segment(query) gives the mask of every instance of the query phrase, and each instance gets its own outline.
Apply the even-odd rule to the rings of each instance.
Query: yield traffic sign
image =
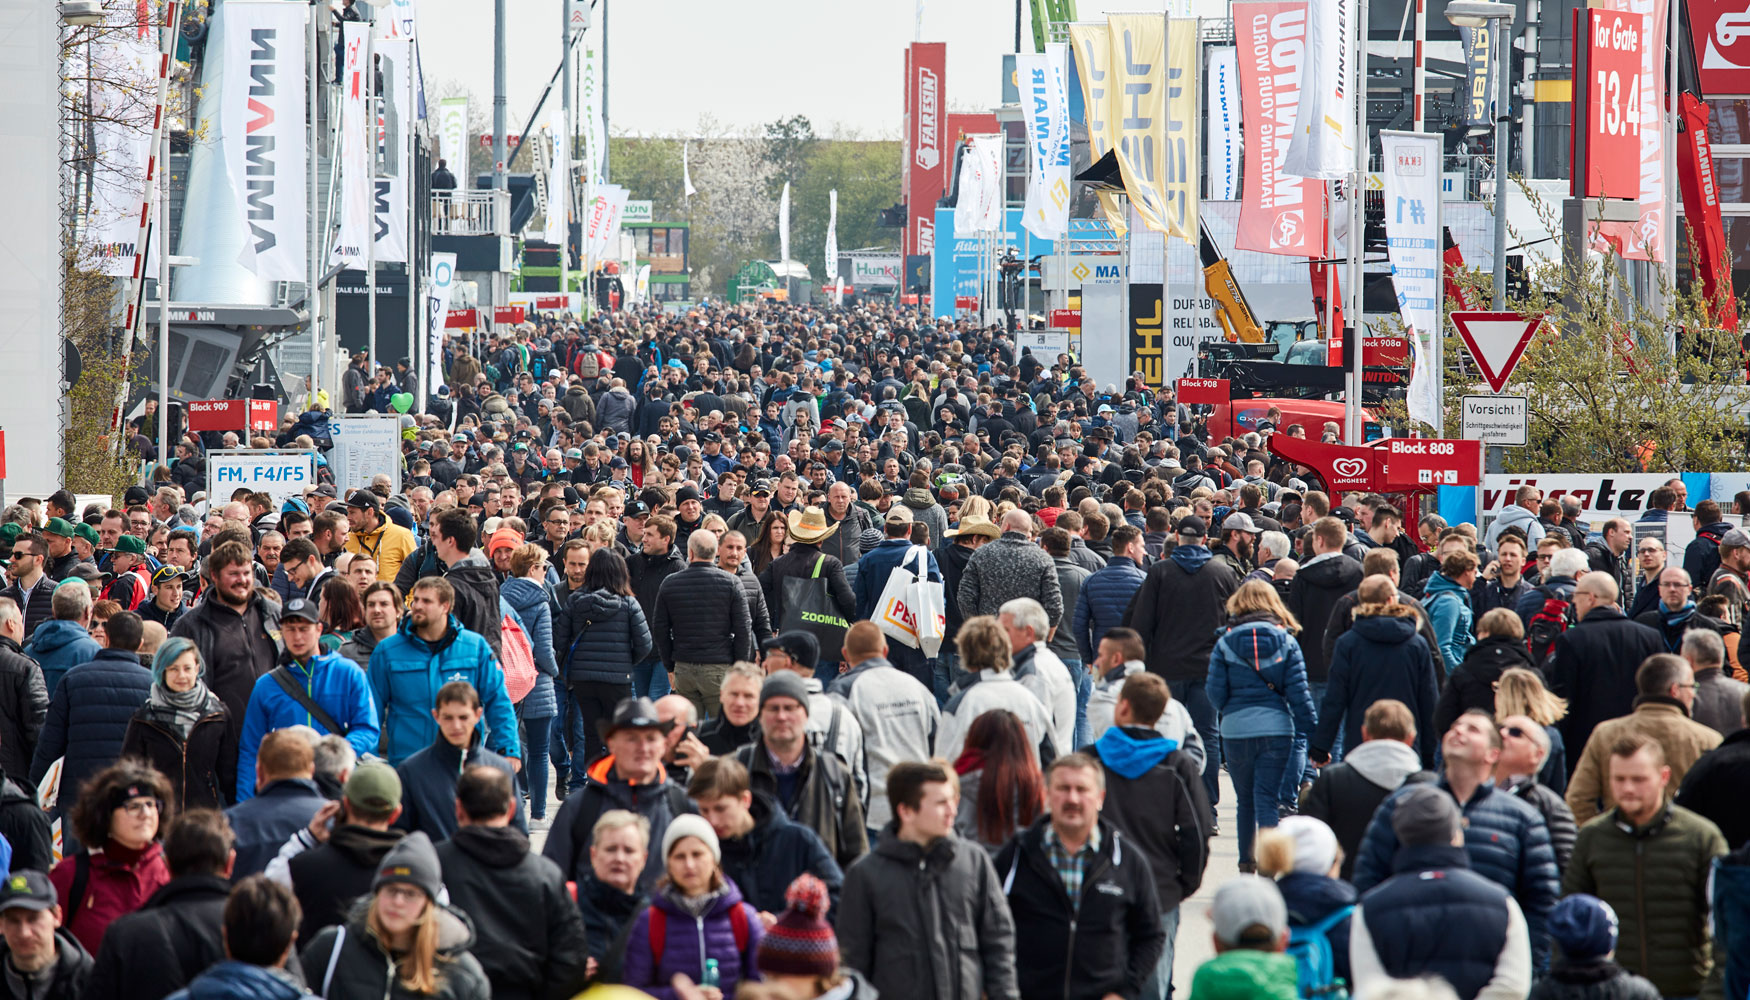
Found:
[[[1449,315],[1493,391],[1501,392],[1543,320],[1543,316],[1527,317],[1511,312],[1471,311],[1452,311]]]

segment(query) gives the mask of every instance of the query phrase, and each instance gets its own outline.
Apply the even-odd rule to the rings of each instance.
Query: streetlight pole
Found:
[[[1487,27],[1493,34],[1497,66],[1496,123],[1494,140],[1495,198],[1494,264],[1493,271],[1493,310],[1505,310],[1506,260],[1506,200],[1508,188],[1508,131],[1511,119],[1511,101],[1508,35],[1514,20],[1514,5],[1493,0],[1450,0],[1444,15],[1456,27]]]

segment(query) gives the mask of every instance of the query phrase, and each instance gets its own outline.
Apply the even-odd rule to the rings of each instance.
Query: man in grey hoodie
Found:
[[[1531,549],[1535,551],[1538,541],[1545,535],[1545,527],[1536,516],[1541,504],[1542,494],[1538,487],[1528,484],[1517,487],[1514,504],[1505,508],[1490,525],[1484,537],[1485,548],[1494,549],[1502,530],[1508,527],[1515,527],[1525,532]]]
[[[1362,744],[1350,750],[1341,762],[1323,766],[1309,793],[1302,800],[1300,814],[1321,820],[1331,827],[1343,852],[1342,879],[1351,879],[1356,857],[1368,825],[1379,803],[1407,781],[1433,781],[1435,775],[1422,769],[1420,757],[1415,748],[1417,739],[1414,718],[1407,704],[1393,699],[1380,699],[1368,707],[1362,722]]]

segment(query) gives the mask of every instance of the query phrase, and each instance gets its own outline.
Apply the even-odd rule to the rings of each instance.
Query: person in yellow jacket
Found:
[[[377,562],[379,579],[393,580],[403,561],[414,553],[418,545],[411,531],[387,520],[384,515],[380,499],[368,489],[354,490],[346,502],[349,530],[343,551],[369,556]]]

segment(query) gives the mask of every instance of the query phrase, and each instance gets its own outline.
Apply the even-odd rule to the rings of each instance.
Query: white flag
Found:
[[[371,25],[364,22],[344,22],[343,27],[343,56],[341,120],[341,171],[340,226],[330,261],[357,270],[364,269],[366,254],[365,240],[372,238],[370,170],[371,125],[367,107],[368,73]]]
[[[1016,73],[1027,132],[1030,170],[1021,222],[1034,235],[1047,240],[1059,240],[1067,233],[1070,195],[1070,130],[1067,88],[1067,43],[1047,43],[1045,53],[1016,55]]]
[[[108,11],[106,27],[89,45],[68,48],[69,80],[83,75],[96,77],[91,89],[95,146],[89,210],[85,216],[83,243],[107,276],[130,277],[136,258],[148,160],[152,152],[152,133],[127,121],[142,92],[155,87],[159,56],[158,32],[149,10],[142,15],[131,4],[124,10]],[[150,241],[150,255],[142,274],[157,275],[156,259],[164,240],[156,234]],[[88,52],[96,72],[87,73],[73,67],[82,66]],[[167,230],[158,225],[159,210],[154,210],[154,232],[161,234]]]
[[[829,219],[825,242],[825,274],[836,286],[839,275],[838,254],[838,244],[836,232],[837,193],[835,189],[829,191]]]
[[[781,197],[779,208],[779,230],[780,246],[779,259],[781,263],[787,263],[790,258],[789,224],[790,220],[790,182],[785,182]]]
[[[429,384],[435,393],[435,387],[444,384],[443,355],[442,347],[447,315],[457,260],[457,254],[433,252],[431,256],[430,275],[427,288],[429,313],[431,318],[428,329]]]
[[[971,135],[962,156],[958,178],[954,226],[955,238],[969,238],[981,233],[995,232],[1003,229],[1003,148],[1004,138],[1001,134]]]
[[[408,260],[409,197],[412,186],[412,134],[415,122],[412,45],[404,40],[374,42],[376,64],[382,78],[384,91],[379,102],[379,143],[373,211],[377,236],[375,255],[378,262],[404,263]]]
[[[1355,160],[1353,90],[1357,58],[1352,41],[1354,0],[1313,0],[1307,4],[1307,44],[1302,63],[1300,100],[1294,131],[1281,169],[1284,174],[1320,179],[1342,179],[1352,172]]]
[[[606,258],[611,250],[617,247],[621,218],[629,193],[622,185],[607,184],[595,187],[584,225],[585,252],[592,258],[598,260]]]
[[[558,134],[558,140],[553,143],[553,153],[547,181],[547,203],[545,207],[545,225],[542,238],[545,242],[563,247],[566,243],[568,227],[568,209],[570,201],[568,182],[570,176],[569,135],[563,135],[563,128],[551,128],[549,133]]]
[[[683,140],[683,175],[684,197],[688,199],[698,193],[690,177],[690,168],[688,160],[688,142]]]
[[[602,35],[598,29],[600,22],[592,9],[589,15],[589,26],[580,42],[581,56],[579,99],[577,113],[580,119],[579,125],[584,141],[583,167],[585,180],[593,184],[603,183],[608,153],[606,136],[602,114],[602,91],[604,84],[602,61]]]
[[[1442,244],[1439,216],[1442,142],[1440,135],[1389,131],[1381,131],[1385,228],[1391,271],[1403,320],[1409,331],[1413,355],[1408,400],[1410,415],[1443,431],[1440,402],[1436,397],[1432,365],[1432,338],[1441,334]]]
[[[305,8],[281,2],[234,2],[227,5],[224,22],[224,60],[228,84],[222,89],[219,127],[227,174],[248,232],[238,261],[263,280],[306,281],[305,230],[309,218],[306,206],[305,60]]]
[[[440,100],[438,123],[439,156],[454,173],[460,176],[462,188],[468,187],[468,99],[464,97],[452,97]]]
[[[1237,50],[1233,45],[1209,48],[1209,67],[1207,83],[1207,114],[1209,125],[1207,153],[1207,174],[1210,179],[1210,197],[1215,200],[1236,200],[1240,194],[1240,167],[1242,160],[1241,103],[1238,82]]]

